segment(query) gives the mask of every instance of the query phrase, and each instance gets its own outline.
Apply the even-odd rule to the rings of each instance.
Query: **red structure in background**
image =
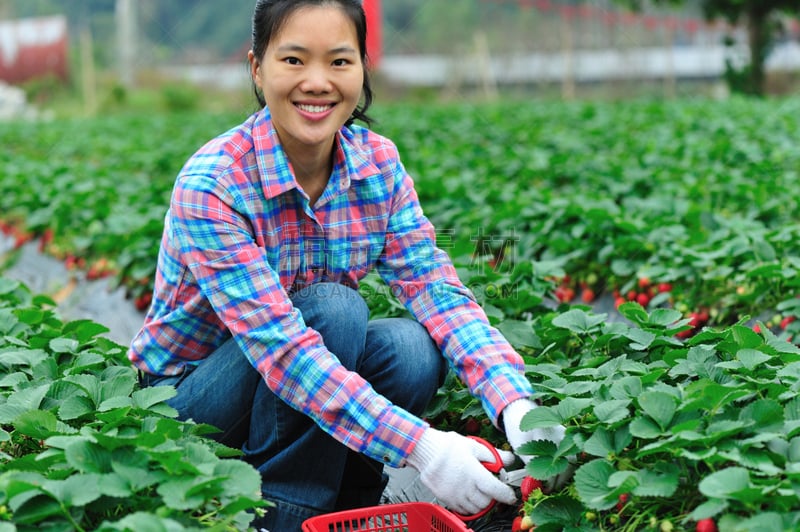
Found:
[[[0,21],[0,80],[10,84],[17,84],[33,79],[51,76],[66,81],[69,75],[68,60],[68,34],[66,17],[62,16],[22,19],[11,21]]]
[[[368,28],[366,45],[370,68],[375,69],[379,68],[383,53],[382,40],[383,42],[382,31],[382,13],[380,0],[363,0],[363,7],[365,12]]]

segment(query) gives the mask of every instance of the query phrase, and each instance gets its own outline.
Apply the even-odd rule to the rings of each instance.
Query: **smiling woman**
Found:
[[[127,355],[141,372],[143,386],[174,385],[178,395],[169,401],[182,417],[218,427],[220,442],[242,449],[245,459],[262,473],[262,496],[276,505],[256,525],[275,531],[299,530],[304,520],[318,514],[377,504],[387,482],[384,466],[412,466],[439,501],[462,515],[476,514],[495,500],[513,505],[515,493],[481,465],[494,457],[490,449],[457,433],[434,430],[420,416],[452,366],[498,428],[503,423],[513,449],[535,438],[560,442],[565,430],[560,426],[521,432],[520,419],[536,406],[520,355],[490,322],[473,295],[460,280],[448,255],[436,245],[436,231],[423,213],[410,175],[405,171],[394,142],[354,122],[366,122],[372,94],[366,69],[366,19],[359,0],[259,0],[253,18],[253,46],[248,55],[256,93],[262,108],[240,125],[208,142],[185,164],[175,184],[161,242],[152,303]],[[413,317],[370,319],[368,305],[358,291],[359,282],[375,269]],[[516,459],[513,452],[500,451],[506,466]]]

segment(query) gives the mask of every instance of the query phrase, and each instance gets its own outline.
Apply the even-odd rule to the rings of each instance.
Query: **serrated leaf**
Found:
[[[619,494],[632,491],[635,486],[635,480],[629,479],[615,488],[609,487],[609,480],[616,470],[607,460],[597,459],[583,465],[576,470],[574,477],[576,491],[584,505],[589,508],[602,511],[611,508],[617,503]]]
[[[77,340],[69,338],[62,337],[58,337],[51,340],[49,344],[49,348],[55,353],[68,353],[73,354],[77,352],[80,346]]]
[[[673,396],[664,392],[653,391],[649,391],[641,394],[638,399],[639,404],[643,412],[656,422],[663,432],[666,430],[673,418],[677,408],[676,400]]]
[[[539,338],[533,328],[531,323],[519,320],[507,319],[499,323],[496,327],[511,344],[514,348],[525,347],[530,347],[536,349],[540,349],[543,347]]]
[[[753,402],[744,407],[740,413],[739,419],[746,423],[753,422],[758,429],[762,431],[769,429],[775,429],[781,427],[784,421],[783,413],[783,409],[779,403],[770,399],[762,399]]]
[[[31,368],[45,360],[49,355],[44,351],[40,349],[17,349],[0,352],[0,365],[9,368],[16,366],[23,366]]]
[[[627,398],[622,400],[613,400],[605,401],[596,406],[593,411],[599,422],[606,424],[613,424],[631,415],[627,407],[628,407],[631,401]]]
[[[550,456],[534,456],[526,466],[526,470],[533,478],[548,479],[565,472],[570,466],[569,461],[565,458],[553,458]]]
[[[621,428],[613,432],[601,427],[597,429],[583,445],[583,451],[591,455],[606,459],[610,454],[619,454],[632,440],[630,433],[625,427]]]
[[[566,523],[574,523],[579,522],[583,511],[581,504],[575,499],[571,497],[561,495],[550,497],[538,503],[534,508],[531,515],[538,528],[542,527],[551,523],[553,524],[562,525]]]
[[[63,401],[58,411],[59,418],[66,421],[73,420],[88,414],[95,412],[95,405],[87,396],[72,396]]]
[[[55,415],[51,411],[35,410],[31,410],[23,413],[15,419],[14,426],[16,431],[31,438],[43,440],[55,434],[58,430],[58,421]]]
[[[641,416],[634,419],[629,426],[630,433],[635,437],[646,439],[652,439],[660,436],[664,433],[650,417],[641,417]]]
[[[711,518],[723,512],[729,507],[729,503],[725,500],[721,499],[711,499],[699,505],[698,505],[690,515],[693,521],[698,521],[707,518]]]
[[[594,404],[594,400],[589,398],[584,398],[566,397],[553,407],[562,422],[568,420],[577,416],[584,412],[584,410],[590,407]]]
[[[10,424],[23,413],[29,410],[37,410],[52,384],[48,383],[38,386],[36,386],[17,391],[8,397],[8,401],[4,404],[0,405],[0,423],[6,424]]]
[[[553,408],[546,406],[541,406],[531,410],[524,415],[520,423],[520,429],[523,431],[528,431],[533,429],[550,427],[561,424],[562,420]]]
[[[784,520],[780,514],[776,512],[762,512],[744,519],[739,519],[732,531],[735,532],[750,532],[773,531],[783,531],[787,530]]]
[[[635,495],[646,497],[671,497],[678,488],[680,472],[675,465],[663,463],[654,464],[650,469],[642,469],[637,472],[637,478],[638,484],[634,490]]]
[[[143,409],[148,409],[155,405],[166,401],[176,396],[178,391],[172,386],[151,386],[133,392],[132,397],[134,406]]]
[[[99,476],[92,474],[76,474],[62,480],[48,480],[43,487],[49,492],[53,494],[68,507],[77,507],[84,506],[98,499],[102,494],[98,486]]]
[[[552,324],[557,327],[564,328],[578,334],[584,334],[596,328],[605,322],[605,316],[595,315],[591,315],[580,309],[571,309],[557,316],[552,320]]]
[[[14,522],[18,525],[35,525],[43,522],[49,518],[53,518],[62,514],[62,505],[52,497],[48,495],[40,494],[27,499],[19,505],[9,504],[13,511]]]
[[[677,310],[669,308],[656,308],[649,314],[649,324],[666,327],[680,320],[683,316],[681,312]]]
[[[746,469],[739,467],[729,467],[712,473],[701,480],[698,486],[700,492],[704,495],[710,498],[725,499],[731,498],[732,494],[743,491],[751,487],[749,473]]]
[[[108,473],[112,471],[111,464],[111,453],[105,448],[92,441],[87,438],[76,438],[65,447],[65,456],[68,464],[79,472],[86,473]]]
[[[755,349],[741,349],[736,354],[736,358],[742,363],[744,367],[750,371],[753,371],[758,366],[764,363],[773,357]]]

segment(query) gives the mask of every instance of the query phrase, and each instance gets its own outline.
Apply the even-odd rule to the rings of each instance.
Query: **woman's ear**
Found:
[[[260,62],[251,49],[248,53],[248,60],[250,65],[250,69],[251,79],[259,89],[261,89],[260,70]]]

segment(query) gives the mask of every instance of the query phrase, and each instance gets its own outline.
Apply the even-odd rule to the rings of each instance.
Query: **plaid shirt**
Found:
[[[393,466],[402,465],[427,424],[376,393],[362,377],[345,369],[326,348],[318,334],[306,326],[287,295],[297,289],[323,280],[357,288],[359,280],[375,267],[392,291],[424,326],[495,423],[504,405],[532,393],[519,356],[488,320],[468,289],[461,283],[446,253],[436,247],[434,229],[422,213],[412,181],[400,162],[396,147],[388,140],[356,124],[338,131],[332,174],[326,189],[313,207],[299,187],[265,108],[237,127],[211,141],[190,158],[177,178],[166,220],[158,261],[153,301],[142,328],[133,341],[127,356],[144,373],[173,376],[200,362],[232,335],[273,392],[313,419],[324,430],[350,448]]]

